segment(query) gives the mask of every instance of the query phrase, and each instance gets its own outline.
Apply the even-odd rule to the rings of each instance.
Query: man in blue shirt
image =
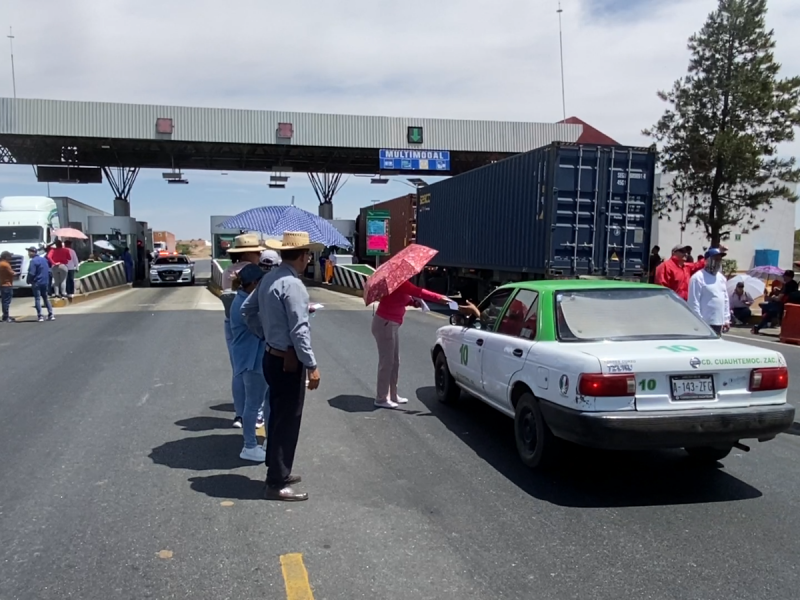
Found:
[[[47,321],[51,321],[55,320],[52,305],[48,296],[48,289],[50,281],[50,267],[47,259],[39,255],[36,247],[31,246],[27,249],[30,259],[27,277],[27,283],[31,286],[34,296],[36,309],[38,317],[38,321],[41,322],[45,320],[42,314],[42,297],[48,313]]]

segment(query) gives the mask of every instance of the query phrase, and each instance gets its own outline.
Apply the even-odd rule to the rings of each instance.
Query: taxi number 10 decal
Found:
[[[660,346],[655,349],[665,350],[677,353],[686,352],[696,352],[699,350],[695,347],[686,345],[673,345],[669,346]]]
[[[466,366],[468,363],[468,358],[469,350],[467,345],[466,344],[462,344],[460,348],[460,360],[461,364]]]

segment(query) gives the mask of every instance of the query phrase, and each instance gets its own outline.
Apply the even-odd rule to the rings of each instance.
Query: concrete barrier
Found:
[[[351,289],[363,292],[365,283],[367,278],[367,275],[357,270],[344,265],[335,265],[334,270],[332,283],[337,286]]]
[[[224,270],[217,259],[211,261],[211,276],[208,283],[208,288],[210,292],[217,296],[221,295],[222,289],[222,275]]]
[[[87,294],[107,289],[127,285],[127,280],[123,261],[119,261],[111,263],[106,267],[75,280],[75,294]]]

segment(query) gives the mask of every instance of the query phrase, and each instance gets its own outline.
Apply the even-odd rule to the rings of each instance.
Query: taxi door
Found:
[[[452,375],[466,390],[481,398],[485,397],[483,388],[482,369],[484,346],[493,334],[498,319],[512,294],[515,290],[511,288],[497,290],[485,298],[478,306],[480,317],[471,327],[464,328],[461,334],[461,343],[456,356],[452,358],[448,355],[448,364]]]
[[[487,336],[483,345],[482,368],[483,391],[486,399],[504,412],[513,412],[509,397],[509,385],[514,375],[524,367],[529,351],[535,343],[538,321],[538,293],[532,290],[520,289],[508,304],[493,333]]]

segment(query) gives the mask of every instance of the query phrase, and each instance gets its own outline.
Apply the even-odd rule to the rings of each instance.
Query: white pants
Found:
[[[66,265],[56,265],[51,268],[53,279],[53,286],[55,295],[59,297],[66,297],[67,293],[66,288],[66,283],[68,272]]]

